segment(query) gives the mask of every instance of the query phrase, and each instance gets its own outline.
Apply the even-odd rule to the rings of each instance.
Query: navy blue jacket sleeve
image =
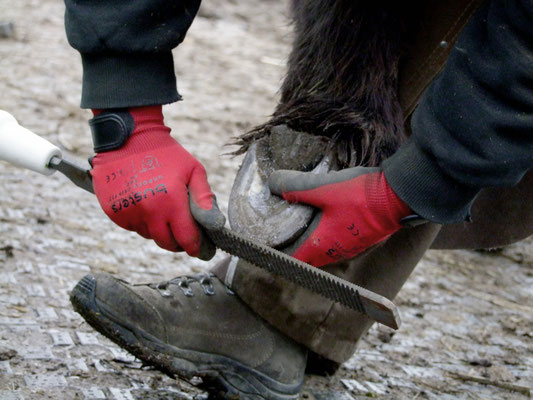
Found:
[[[412,136],[383,166],[387,180],[397,194],[418,214],[434,222],[445,223],[459,222],[468,219],[471,204],[482,188],[515,185],[533,165],[533,0],[492,0],[483,5],[471,19],[461,34],[443,70],[425,92],[411,122]]]
[[[83,66],[82,108],[112,108],[170,103],[179,100],[171,50],[182,42],[200,6],[200,0],[115,0],[111,1],[99,0],[66,0],[65,26],[69,43],[80,52]]]

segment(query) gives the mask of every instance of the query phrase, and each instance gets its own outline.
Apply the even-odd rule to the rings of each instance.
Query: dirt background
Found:
[[[115,227],[100,210],[95,198],[80,190],[58,174],[48,178],[0,162],[0,399],[202,399],[206,396],[191,386],[151,371],[90,328],[69,306],[68,291],[89,271],[106,271],[136,282],[158,281],[207,269],[209,264],[160,250],[156,245]],[[397,333],[375,326],[352,358],[333,378],[308,377],[304,389],[331,394],[315,396],[319,399],[352,399],[368,397],[398,399],[527,399],[527,390],[514,391],[510,388],[533,388],[533,244],[529,239],[498,252],[429,251],[397,298],[404,325]],[[179,141],[203,162],[225,213],[231,185],[240,160],[221,155],[232,149],[222,146],[232,137],[267,119],[275,105],[291,39],[285,0],[206,0],[184,43],[175,53],[179,89],[186,101],[165,107],[166,119]],[[15,23],[15,36],[0,39],[0,109],[8,110],[23,124],[61,147],[75,158],[84,161],[91,153],[91,143],[86,121],[91,115],[78,107],[82,74],[79,55],[68,46],[63,29],[64,6],[61,0],[0,0],[0,20]],[[457,374],[487,379],[488,385],[462,379]]]

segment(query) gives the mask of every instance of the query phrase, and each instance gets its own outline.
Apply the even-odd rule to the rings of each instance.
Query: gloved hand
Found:
[[[145,238],[152,239],[161,247],[170,251],[179,251],[184,250],[190,255],[206,260],[211,259],[215,252],[215,247],[197,225],[195,219],[208,229],[216,230],[224,227],[225,219],[219,210],[214,195],[209,187],[204,167],[175,140],[170,135],[170,129],[164,125],[161,106],[150,106],[122,110],[119,114],[123,116],[123,123],[132,133],[121,147],[97,153],[91,162],[93,168],[91,172],[95,193],[102,208],[113,221],[124,229],[135,231]],[[110,116],[105,112],[93,110],[96,116]],[[95,125],[98,118],[94,117],[90,124]]]
[[[279,195],[289,202],[300,202],[319,208],[320,213],[302,235],[288,251],[295,257],[314,266],[318,267],[338,261],[352,258],[369,247],[382,241],[401,228],[400,220],[412,213],[409,207],[396,196],[386,181],[383,172],[378,168],[357,167],[324,174],[317,174],[283,170],[276,171],[268,178],[271,192]]]

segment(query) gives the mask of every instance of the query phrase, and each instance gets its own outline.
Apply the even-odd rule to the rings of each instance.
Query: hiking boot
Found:
[[[72,290],[70,298],[75,310],[95,329],[146,363],[173,377],[177,376],[188,381],[195,377],[200,377],[202,381],[198,386],[217,399],[246,400],[286,400],[297,399],[303,381],[307,350],[273,328],[260,318],[214,275],[206,274],[176,278],[162,283],[133,285],[106,274],[88,274]]]

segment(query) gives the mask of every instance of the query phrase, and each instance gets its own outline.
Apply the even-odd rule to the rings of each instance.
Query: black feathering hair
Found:
[[[270,120],[239,137],[236,143],[241,146],[236,155],[245,152],[250,144],[268,134],[273,126],[285,124],[294,130],[328,137],[336,161],[340,168],[360,165],[367,166],[376,166],[392,154],[405,139],[404,119],[397,95],[398,66],[410,28],[416,18],[413,13],[414,0],[408,6],[403,2],[380,0],[293,0],[291,7],[294,30],[293,48],[289,57],[287,72],[281,88],[281,99]]]

